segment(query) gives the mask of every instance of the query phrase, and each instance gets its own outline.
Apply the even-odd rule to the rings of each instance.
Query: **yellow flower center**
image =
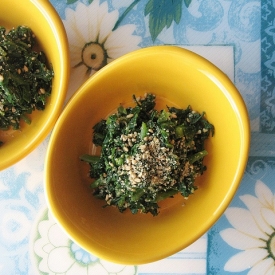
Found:
[[[100,44],[96,42],[90,42],[86,44],[82,50],[82,62],[88,69],[89,70],[96,70],[96,71],[100,69],[107,64],[107,53],[103,46]]]
[[[267,242],[267,249],[269,253],[270,257],[272,257],[275,261],[275,233],[274,231]]]

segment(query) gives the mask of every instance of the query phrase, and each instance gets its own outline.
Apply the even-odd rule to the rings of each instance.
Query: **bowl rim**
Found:
[[[31,5],[33,5],[41,15],[46,18],[48,24],[53,31],[53,35],[57,41],[56,43],[59,53],[60,62],[63,64],[60,67],[60,79],[69,79],[70,69],[69,46],[66,31],[62,21],[56,10],[50,2],[49,0],[31,0]],[[66,92],[68,87],[68,80],[62,83],[61,82],[56,84],[58,91],[58,95],[55,102],[51,102],[52,108],[51,106],[52,111],[49,115],[48,119],[46,124],[42,126],[32,140],[29,140],[21,150],[17,150],[16,154],[11,154],[10,157],[1,162],[0,163],[0,171],[1,171],[15,164],[25,157],[35,149],[49,134],[58,118],[59,114],[61,113],[66,96]]]
[[[73,232],[74,230],[69,231],[64,222],[64,217],[62,217],[50,202],[50,195],[49,184],[50,178],[49,180],[48,170],[51,164],[50,160],[53,153],[51,149],[53,147],[59,131],[62,124],[70,110],[78,99],[83,94],[87,93],[87,88],[92,86],[94,81],[97,81],[107,72],[129,58],[135,55],[154,53],[155,48],[175,51],[185,51],[206,63],[210,64],[211,68],[216,72],[222,73],[222,77],[231,83],[235,87],[234,83],[229,79],[227,75],[222,72],[219,68],[203,57],[189,50],[173,45],[161,45],[159,46],[152,46],[136,50],[120,57],[108,64],[82,84],[75,94],[70,99],[55,125],[50,139],[45,162],[45,186],[46,200],[50,211],[63,230],[71,239],[82,247],[87,248],[83,242],[79,242],[78,234]],[[250,121],[246,105],[241,95],[237,89],[235,89],[233,97],[237,99],[242,112],[241,120],[243,124],[242,143],[241,150],[242,154],[239,161],[238,170],[235,174],[236,175],[227,196],[224,200],[221,207],[216,211],[205,225],[197,231],[197,232],[190,241],[189,244],[193,243],[210,229],[222,215],[232,200],[242,179],[249,155],[250,141]],[[106,258],[106,255],[100,255],[98,256],[114,262],[122,264],[143,264],[162,259],[160,258],[152,256],[148,261],[133,261],[132,259],[129,261],[119,261],[116,257],[112,258]],[[229,97],[232,97],[231,92],[228,92]],[[176,249],[175,253],[180,250]]]

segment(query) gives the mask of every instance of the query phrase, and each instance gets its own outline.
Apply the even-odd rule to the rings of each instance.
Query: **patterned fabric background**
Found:
[[[0,274],[7,275],[24,274],[63,275],[101,274],[132,275],[174,274],[181,275],[224,275],[236,274],[245,275],[275,275],[275,108],[275,2],[270,0],[98,0],[50,0],[64,22],[69,39],[71,59],[71,78],[67,101],[81,84],[108,63],[126,53],[136,49],[153,45],[172,44],[195,47],[211,58],[227,71],[245,100],[250,115],[252,140],[250,155],[246,170],[239,189],[230,206],[216,224],[198,241],[186,249],[164,260],[141,266],[123,266],[103,261],[81,249],[64,234],[52,218],[46,206],[43,187],[43,165],[49,137],[32,153],[14,166],[0,173]],[[222,50],[212,55],[210,48],[218,45]]]

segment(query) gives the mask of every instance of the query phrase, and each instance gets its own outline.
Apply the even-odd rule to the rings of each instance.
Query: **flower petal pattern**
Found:
[[[259,179],[256,183],[255,190],[256,195],[259,199],[262,204],[266,207],[272,207],[273,205],[273,195],[270,189],[260,180]]]
[[[275,212],[274,203],[275,197],[267,186],[261,181],[256,181],[255,190],[256,197],[248,194],[239,197],[241,200],[247,208],[247,209],[236,207],[230,207],[226,210],[225,215],[228,220],[233,227],[224,229],[220,233],[221,238],[229,245],[236,249],[241,250],[234,255],[225,263],[224,270],[231,272],[241,272],[250,269],[246,275],[275,275],[275,249],[274,245],[275,231]]]
[[[79,2],[74,10],[67,8],[65,12],[65,19],[63,22],[68,36],[70,52],[71,64],[72,68],[68,94],[67,95],[67,100],[71,97],[74,92],[92,75],[108,63],[125,54],[139,48],[139,44],[141,41],[141,37],[134,34],[136,27],[135,25],[131,24],[120,26],[114,30],[113,29],[119,18],[119,14],[118,10],[110,10],[107,1],[101,3],[100,0],[94,0],[87,6],[83,3]],[[86,55],[84,53],[87,48],[89,46],[89,50]]]
[[[41,221],[38,222],[37,227],[41,233],[34,243],[34,251],[38,266],[39,274],[58,275],[95,275],[93,274],[108,275],[112,274],[119,275],[132,275],[136,274],[136,266],[125,266],[102,260],[84,250],[75,243],[71,241],[55,221],[47,209],[41,213]]]
[[[265,242],[262,240],[245,234],[233,228],[228,228],[226,229],[221,231],[220,234],[224,241],[231,245],[234,248],[242,250],[245,250],[253,248],[262,247],[265,245]]]
[[[264,208],[262,208],[261,211],[264,218],[266,222],[272,226],[274,229],[275,227],[275,212],[270,209]]]
[[[85,268],[76,262],[70,267],[70,268],[66,274],[67,275],[87,275],[88,273],[88,267]]]
[[[251,249],[243,251],[240,252],[231,257],[226,264],[224,268],[226,271],[233,272],[240,272],[250,268],[261,261],[267,257],[267,251],[263,249],[255,248],[256,249]]]
[[[270,270],[273,266],[274,268],[274,263],[273,259],[269,258],[268,258],[265,260],[260,262],[251,268],[247,275],[252,275],[267,274],[268,270]]]
[[[71,257],[68,247],[58,247],[51,251],[51,252],[48,257],[48,265],[53,272],[58,273],[65,273],[72,267],[75,262],[75,259]],[[59,256],[62,255],[62,261],[59,260]]]
[[[259,228],[264,232],[268,234],[270,234],[274,231],[273,230],[270,225],[266,222],[262,215],[261,208],[262,210],[263,204],[257,198],[251,195],[242,195],[244,196],[240,196],[240,198],[246,206],[250,212],[253,216]]]
[[[66,235],[62,232],[57,224],[55,224],[49,228],[48,234],[49,242],[55,246],[56,247],[67,246],[69,245],[69,241]]]
[[[266,234],[260,230],[252,215],[248,210],[241,208],[236,208],[232,207],[228,209],[227,209],[225,213],[225,215],[230,223],[234,227],[238,230],[248,235],[260,238],[266,238]]]

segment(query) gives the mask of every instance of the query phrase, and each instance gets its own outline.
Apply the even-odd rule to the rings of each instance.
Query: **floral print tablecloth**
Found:
[[[243,274],[254,275],[275,275],[275,84],[275,1],[269,0],[103,0],[50,0],[62,19],[68,35],[71,59],[71,79],[66,101],[72,96],[81,84],[104,66],[122,55],[137,49],[153,45],[170,44],[186,47],[204,56],[223,70],[233,81],[245,100],[249,113],[251,125],[251,150],[245,173],[237,193],[229,207],[215,225],[202,237],[189,247],[178,253],[160,261],[140,266],[127,266],[110,263],[89,254],[67,237],[53,219],[46,206],[43,187],[43,165],[49,137],[33,152],[19,163],[0,173],[0,274],[7,275],[58,275],[133,275],[186,274],[201,275]]]

